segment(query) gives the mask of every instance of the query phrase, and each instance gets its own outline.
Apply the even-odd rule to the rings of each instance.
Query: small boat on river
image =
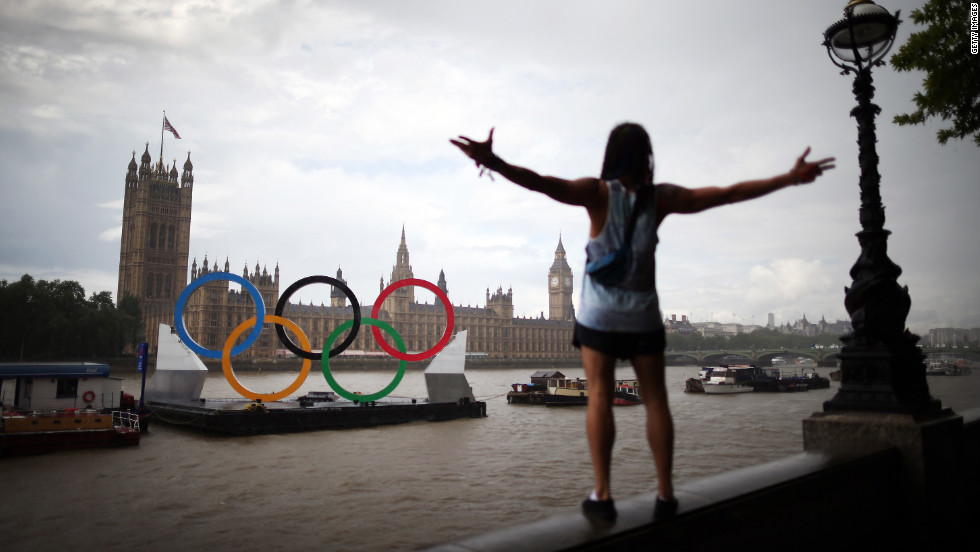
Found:
[[[812,389],[830,388],[830,379],[819,376],[814,368],[808,367],[799,372],[784,368],[757,368],[749,383],[756,391],[773,392],[803,392]]]
[[[703,389],[706,394],[730,394],[750,392],[755,391],[755,388],[745,383],[747,380],[739,376],[738,371],[731,368],[719,370],[715,369],[702,380]]]
[[[956,361],[950,361],[939,359],[930,359],[927,364],[926,375],[931,376],[953,376],[972,375],[972,370],[965,360],[960,359]]]
[[[802,376],[807,384],[808,389],[821,389],[830,387],[830,378],[823,377],[819,375],[815,368],[808,367],[803,369]]]
[[[516,383],[511,385],[512,391],[507,394],[507,402],[513,404],[538,404],[548,406],[567,406],[586,405],[588,401],[588,385],[585,379],[567,377],[559,371],[539,371],[532,374],[530,383]],[[613,405],[633,405],[642,403],[638,380],[616,380]]]
[[[507,402],[513,404],[537,404],[549,406],[570,406],[587,404],[588,398],[587,380],[576,378],[568,378],[559,371],[538,371],[531,375],[531,383],[517,383],[511,385],[512,391],[507,394]]]
[[[819,375],[814,367],[805,367],[801,373],[783,368],[759,368],[755,366],[737,366],[721,365],[716,367],[702,367],[697,378],[688,378],[685,383],[685,392],[716,394],[726,394],[752,391],[767,392],[798,392],[830,387],[830,380]]]
[[[47,453],[75,449],[94,448],[138,445],[140,440],[139,417],[135,412],[118,410],[109,412],[104,411],[68,409],[57,411],[35,412],[4,412],[0,429],[0,456],[10,456]]]
[[[615,383],[615,390],[613,402],[614,405],[625,406],[640,404],[642,403],[642,399],[640,395],[640,389],[638,380],[617,380]]]
[[[72,449],[138,445],[140,440],[140,419],[136,411],[125,408],[132,405],[132,397],[121,392],[121,379],[109,377],[108,364],[86,363],[1,363],[0,368],[0,404],[3,412],[0,421],[0,456],[45,453]]]
[[[756,368],[752,366],[732,366],[723,364],[715,367],[708,366],[702,367],[697,378],[688,378],[685,383],[685,392],[692,393],[727,394],[755,391],[753,387],[747,384],[756,373]]]

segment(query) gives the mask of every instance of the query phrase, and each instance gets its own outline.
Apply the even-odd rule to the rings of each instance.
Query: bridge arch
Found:
[[[927,347],[923,347],[922,352],[928,356],[939,358],[952,359],[961,358],[972,362],[976,362],[980,361],[980,349],[973,348],[969,349],[965,348],[955,349],[949,348]]]
[[[812,360],[814,366],[829,367],[836,366],[840,353],[840,349],[834,348],[799,348],[801,349],[741,350],[723,350],[671,351],[665,352],[665,358],[667,365],[675,366],[682,365],[702,365],[707,366],[725,364],[733,365],[742,364],[751,364],[761,367],[768,367],[773,366],[773,359],[779,357],[783,358],[788,366],[799,366],[798,360],[803,359]]]
[[[808,359],[812,361],[814,365],[822,365],[827,355],[823,349],[807,349],[801,350],[784,349],[767,351],[758,354],[756,360],[757,366],[764,367],[776,366],[777,364],[782,365],[779,361],[780,358],[788,366],[794,366],[798,365],[800,359]]]
[[[669,366],[687,366],[700,364],[699,358],[700,354],[699,352],[667,352],[665,355],[665,364]]]
[[[704,356],[702,364],[709,366],[720,365],[724,364],[731,365],[747,365],[753,363],[753,359],[747,354],[735,352],[722,352],[720,353],[708,354]]]

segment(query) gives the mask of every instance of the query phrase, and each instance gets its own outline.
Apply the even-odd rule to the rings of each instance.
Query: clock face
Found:
[[[557,287],[559,282],[559,278],[556,276],[555,276],[551,278],[551,286],[553,287]]]
[[[566,277],[564,280],[565,285],[567,286],[571,285],[571,279],[570,277]]]

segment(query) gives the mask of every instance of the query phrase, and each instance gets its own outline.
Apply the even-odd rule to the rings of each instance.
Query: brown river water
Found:
[[[135,448],[71,451],[40,456],[0,459],[0,537],[4,550],[45,551],[72,549],[108,551],[329,550],[412,550],[577,509],[591,487],[591,470],[584,432],[584,408],[508,405],[505,396],[511,383],[527,382],[534,369],[468,369],[467,376],[477,398],[487,401],[488,418],[416,423],[375,428],[247,437],[218,437],[156,422]],[[837,387],[798,393],[755,393],[724,395],[684,394],[684,380],[697,374],[698,367],[668,367],[667,378],[676,430],[675,476],[676,484],[802,452],[802,422],[834,395]],[[654,490],[657,483],[644,435],[642,406],[628,406],[615,408],[618,431],[613,468],[613,495],[621,498]],[[958,377],[929,377],[931,394],[956,411],[980,407],[980,374]],[[385,387],[393,376],[390,371],[342,372],[335,376],[345,389],[373,392]],[[272,392],[287,387],[296,373],[245,373],[238,378],[253,391]],[[422,371],[409,371],[393,395],[419,397],[426,395]],[[227,398],[238,397],[220,372],[209,375],[203,396]],[[296,395],[331,389],[314,370]],[[123,390],[139,395],[139,375],[126,375]],[[569,377],[583,377],[580,366],[560,369]],[[618,377],[632,377],[630,368],[622,368]]]

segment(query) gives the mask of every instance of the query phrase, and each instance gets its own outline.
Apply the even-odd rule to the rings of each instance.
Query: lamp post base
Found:
[[[970,456],[964,453],[970,442],[962,417],[946,408],[930,414],[906,414],[875,412],[818,412],[803,421],[804,451],[858,450],[864,447],[882,445],[896,447],[902,455],[902,476],[895,484],[896,512],[909,516],[897,520],[890,530],[901,531],[907,547],[914,550],[945,549],[964,549],[963,542],[971,537],[972,510],[976,504],[975,465],[970,463]]]
[[[897,351],[884,346],[844,346],[840,353],[842,373],[840,389],[834,397],[823,405],[825,412],[861,411],[912,414],[932,413],[942,411],[941,401],[930,396],[926,381],[922,352],[914,345],[905,345]]]

